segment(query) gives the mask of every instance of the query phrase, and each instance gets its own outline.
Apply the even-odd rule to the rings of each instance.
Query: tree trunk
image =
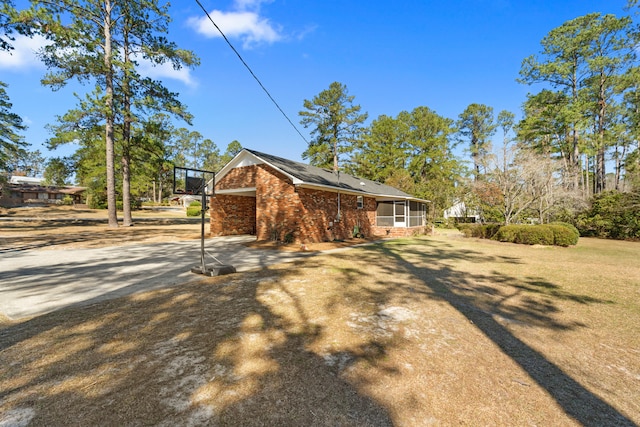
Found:
[[[579,178],[578,174],[580,172],[580,153],[578,132],[576,128],[576,123],[572,123],[571,133],[572,139],[572,150],[570,154],[571,172],[573,175],[573,190],[579,189]],[[577,80],[578,82],[577,71],[578,67],[577,58],[574,58],[573,76],[572,83],[572,99],[575,104],[578,100],[578,87]]]
[[[605,78],[602,72],[600,74],[599,98],[598,102],[599,106],[598,119],[598,146],[596,162],[596,193],[600,193],[606,189],[606,175],[605,154],[606,150],[605,143],[605,126],[606,104],[606,95],[604,82]]]
[[[596,158],[596,172],[595,193],[597,194],[603,192],[606,188],[606,174],[605,155],[605,151],[604,147],[599,147]]]
[[[128,33],[125,29],[123,36],[124,62],[125,60],[124,71],[124,77],[122,82],[123,102],[123,115],[124,117],[123,128],[122,175],[123,211],[123,226],[133,226],[131,208],[131,201],[130,184],[131,180],[130,171],[131,155],[130,151],[131,147],[131,124],[132,120],[131,113],[131,107],[129,67],[130,63],[129,54],[129,42]]]
[[[105,9],[104,28],[105,45],[104,52],[104,64],[107,71],[105,77],[105,90],[106,94],[105,98],[106,108],[105,141],[106,145],[106,169],[107,191],[108,221],[109,227],[118,228],[116,197],[114,154],[114,124],[115,120],[114,111],[113,86],[113,72],[112,57],[111,34],[111,16],[112,8],[110,0],[105,0],[104,5]]]
[[[122,161],[122,186],[123,208],[123,226],[131,226],[133,225],[131,213],[130,180],[130,156],[128,152],[128,146],[123,150]]]

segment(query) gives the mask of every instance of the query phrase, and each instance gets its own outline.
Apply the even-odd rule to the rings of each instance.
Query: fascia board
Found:
[[[303,181],[268,162],[256,155],[246,150],[243,150],[220,170],[216,176],[216,180],[221,180],[228,173],[232,170],[237,167],[246,165],[265,164],[292,180],[293,185],[303,184]]]

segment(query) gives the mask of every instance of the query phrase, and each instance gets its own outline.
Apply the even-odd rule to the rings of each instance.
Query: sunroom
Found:
[[[377,200],[376,213],[376,227],[408,228],[426,226],[427,210],[427,206],[425,202],[410,200]]]

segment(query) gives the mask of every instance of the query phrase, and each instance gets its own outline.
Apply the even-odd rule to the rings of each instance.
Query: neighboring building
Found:
[[[45,178],[32,177],[20,176],[15,176],[15,175],[10,177],[9,183],[14,184],[20,184],[37,185],[41,185],[45,182]]]
[[[49,204],[61,204],[66,197],[71,197],[73,204],[82,203],[82,196],[85,190],[85,187],[60,187],[40,185],[43,181],[39,178],[19,177],[13,176],[7,184],[2,185],[0,193],[0,206],[7,207],[12,207],[36,205]]]
[[[392,187],[346,174],[316,167],[248,149],[244,149],[216,174],[215,196],[210,199],[210,227],[212,235],[256,234],[258,240],[273,240],[307,242],[318,242],[344,239],[359,234],[365,236],[406,236],[424,232],[426,224],[426,200],[419,199]]]
[[[454,219],[458,222],[465,223],[471,223],[480,222],[480,216],[478,212],[473,209],[467,208],[466,204],[462,201],[458,201],[452,206],[444,211],[443,215],[445,219]]]

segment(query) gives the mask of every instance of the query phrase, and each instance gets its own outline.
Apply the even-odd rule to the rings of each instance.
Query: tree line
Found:
[[[631,18],[595,13],[569,20],[542,38],[540,52],[524,59],[517,80],[533,89],[524,102],[521,121],[510,111],[495,112],[488,104],[472,103],[454,119],[442,116],[428,106],[418,106],[394,116],[382,115],[370,121],[343,83],[335,82],[311,100],[304,100],[299,122],[310,130],[311,140],[302,156],[312,164],[354,174],[391,185],[431,202],[431,215],[435,218],[456,201],[462,201],[488,221],[513,222],[532,220],[541,222],[571,218],[589,207],[589,200],[609,190],[637,191],[640,184],[640,153],[638,133],[640,118],[640,74],[636,53],[640,32]],[[72,79],[91,86],[91,90],[77,97],[77,107],[57,117],[56,123],[50,124],[49,149],[72,142],[80,146],[71,158],[49,160],[44,175],[57,184],[73,171],[79,184],[87,186],[96,203],[108,206],[109,226],[117,226],[117,202],[123,203],[123,225],[130,225],[132,200],[149,193],[149,184],[154,184],[152,199],[162,198],[170,184],[172,164],[216,170],[242,148],[236,140],[229,144],[223,155],[213,141],[174,123],[179,120],[190,126],[193,118],[176,94],[169,91],[161,82],[141,75],[138,68],[142,60],[158,65],[167,63],[176,68],[198,66],[197,54],[180,48],[168,39],[169,7],[154,0],[132,2],[123,0],[67,0],[31,1],[28,9],[16,10],[11,0],[2,0],[0,18],[0,49],[11,50],[15,34],[42,35],[51,42],[37,53],[48,70],[41,83],[59,91]],[[13,113],[4,85],[0,81],[0,166],[6,172],[37,163],[39,153],[30,153],[20,133],[25,128],[20,117]],[[454,153],[459,145],[471,159],[470,165]]]
[[[640,72],[637,54],[640,33],[630,18],[594,13],[571,20],[552,30],[541,42],[541,52],[523,59],[518,81],[538,90],[529,94],[524,102],[522,120],[516,121],[513,112],[501,111],[496,114],[490,105],[471,103],[455,120],[441,116],[424,105],[394,116],[381,115],[366,126],[367,115],[348,93],[347,86],[336,81],[311,100],[305,100],[301,123],[312,128],[312,139],[303,157],[318,166],[336,169],[338,164],[347,172],[395,186],[415,196],[431,200],[431,213],[435,218],[456,201],[463,201],[468,209],[480,214],[484,220],[507,223],[527,221],[544,222],[559,220],[575,222],[578,215],[587,209],[592,198],[600,199],[607,190],[634,193],[640,192]],[[471,158],[470,167],[453,154],[459,144]]]

